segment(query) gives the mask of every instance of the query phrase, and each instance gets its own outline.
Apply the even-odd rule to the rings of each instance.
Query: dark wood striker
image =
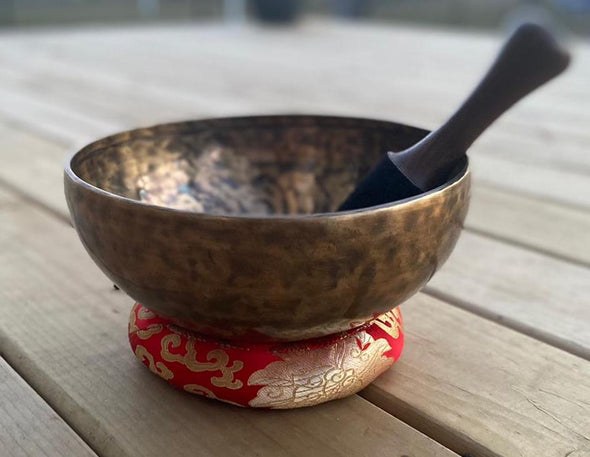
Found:
[[[569,64],[570,56],[544,28],[533,24],[524,24],[517,29],[504,46],[496,60],[483,79],[459,109],[439,128],[411,147],[401,152],[389,152],[346,199],[338,210],[349,210],[382,204],[410,197],[444,184],[454,168],[465,160],[466,151],[488,126],[515,103],[535,89],[561,73]]]

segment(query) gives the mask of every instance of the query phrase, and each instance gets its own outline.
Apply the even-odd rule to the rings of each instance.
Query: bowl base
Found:
[[[398,308],[382,314],[365,325],[340,333],[313,339],[287,343],[245,344],[216,340],[175,325],[171,320],[161,317],[137,303],[131,311],[129,323],[129,339],[134,354],[145,366],[177,388],[199,395],[239,406],[274,409],[287,409],[315,405],[354,394],[365,387],[397,361],[401,354],[404,341],[401,315]]]

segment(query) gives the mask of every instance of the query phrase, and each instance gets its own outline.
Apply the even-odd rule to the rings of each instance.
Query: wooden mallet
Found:
[[[400,152],[389,152],[365,178],[339,208],[340,211],[368,207],[408,198],[433,189],[445,183],[449,175],[464,158],[467,150],[483,131],[511,106],[532,91],[558,75],[568,66],[570,59],[569,53],[560,46],[547,30],[535,24],[522,24],[505,43],[496,60],[483,79],[459,109],[439,128],[408,149]]]

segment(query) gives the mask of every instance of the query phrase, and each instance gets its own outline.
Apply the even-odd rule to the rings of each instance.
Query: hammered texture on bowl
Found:
[[[232,340],[259,341],[290,341],[316,337],[348,329],[353,322],[364,322],[397,306],[423,286],[448,257],[460,233],[468,207],[469,175],[466,165],[442,187],[412,199],[350,212],[332,212],[386,151],[402,150],[420,139],[428,132],[396,123],[359,119],[315,116],[265,116],[184,122],[125,132],[94,143],[82,149],[72,159],[65,175],[66,195],[75,226],[85,247],[98,266],[131,297],[158,313],[205,334]]]

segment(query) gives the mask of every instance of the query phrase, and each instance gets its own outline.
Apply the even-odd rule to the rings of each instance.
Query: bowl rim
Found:
[[[422,131],[427,135],[429,130],[398,122],[371,118],[330,115],[302,114],[263,114],[261,115],[235,116],[214,117],[163,123],[121,131],[98,139],[82,146],[77,146],[67,155],[64,171],[65,175],[75,184],[102,197],[110,198],[120,203],[132,206],[144,207],[148,209],[200,219],[209,219],[254,220],[299,221],[319,219],[339,219],[352,217],[404,207],[418,200],[429,200],[453,187],[458,186],[470,177],[469,159],[465,155],[465,163],[450,180],[435,188],[423,193],[403,199],[378,205],[350,210],[303,214],[262,214],[258,213],[238,214],[220,214],[202,213],[158,205],[127,197],[102,189],[86,181],[76,174],[72,167],[72,163],[79,154],[93,148],[97,149],[104,143],[106,148],[125,136],[122,142],[144,137],[147,132],[159,130],[173,130],[182,126],[208,122],[269,120],[290,119],[312,119],[330,121],[364,122],[409,128]]]

